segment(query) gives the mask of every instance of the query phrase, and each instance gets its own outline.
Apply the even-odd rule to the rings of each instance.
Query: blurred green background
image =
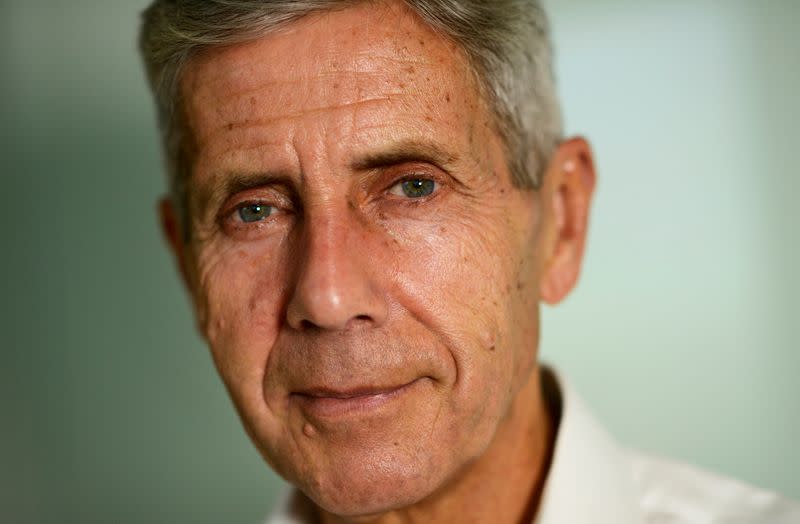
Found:
[[[678,457],[800,499],[800,380],[800,277],[798,157],[800,109],[800,2],[579,0],[549,0],[567,130],[588,135],[595,145],[601,177],[584,277],[576,293],[562,306],[545,312],[543,355],[566,373],[598,415],[624,443]],[[0,387],[0,523],[258,523],[274,502],[279,484],[247,441],[194,327],[188,305],[156,226],[155,201],[164,189],[153,111],[133,43],[144,0],[5,0],[0,3],[0,41],[3,184],[0,228],[4,237]]]

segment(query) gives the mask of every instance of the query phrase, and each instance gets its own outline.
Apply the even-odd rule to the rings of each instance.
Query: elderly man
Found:
[[[562,139],[544,12],[535,0],[426,0],[364,1],[308,0],[156,0],[145,14],[141,45],[161,119],[172,190],[161,209],[164,228],[193,301],[198,324],[247,431],[266,461],[296,488],[271,522],[539,522],[543,524],[677,522],[799,522],[797,507],[774,496],[697,470],[621,450],[592,419],[566,383],[537,363],[540,302],[557,303],[569,293],[578,278],[595,178],[589,146],[580,138]]]

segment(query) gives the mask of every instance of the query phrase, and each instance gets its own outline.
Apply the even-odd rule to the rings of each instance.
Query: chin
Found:
[[[367,517],[414,505],[428,497],[445,483],[447,476],[442,473],[449,468],[443,467],[435,468],[433,457],[422,455],[406,456],[393,450],[382,451],[375,450],[371,453],[355,453],[333,458],[324,470],[316,472],[311,479],[294,479],[293,481],[311,501],[328,513],[346,517]]]
[[[328,513],[342,517],[353,518],[367,518],[381,515],[396,510],[412,506],[425,498],[427,494],[424,490],[396,490],[396,480],[383,487],[380,483],[361,486],[356,485],[344,492],[320,493],[305,494],[318,507]]]

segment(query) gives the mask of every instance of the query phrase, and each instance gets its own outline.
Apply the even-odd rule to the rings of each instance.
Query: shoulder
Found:
[[[734,524],[768,523],[773,524],[800,524],[800,505],[777,494],[753,487],[745,483],[708,472],[688,464],[635,451],[627,451],[633,479],[640,492],[640,504],[647,524],[679,524],[683,523]]]

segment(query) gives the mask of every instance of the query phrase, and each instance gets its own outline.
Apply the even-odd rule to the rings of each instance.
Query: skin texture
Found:
[[[306,495],[325,522],[517,522],[532,517],[546,472],[554,431],[542,398],[537,361],[540,301],[557,303],[573,288],[580,267],[594,177],[589,148],[582,139],[565,140],[554,156],[540,191],[520,190],[512,184],[502,145],[462,53],[398,3],[370,4],[309,16],[257,41],[205,52],[191,59],[182,78],[183,111],[192,138],[185,144],[193,165],[189,189],[190,240],[186,242],[169,199],[161,202],[162,223],[193,300],[198,326],[249,435],[267,461]],[[434,181],[434,192],[420,198],[407,197],[401,184],[406,179]],[[241,221],[240,207],[254,204],[269,206],[270,215],[252,224]]]

